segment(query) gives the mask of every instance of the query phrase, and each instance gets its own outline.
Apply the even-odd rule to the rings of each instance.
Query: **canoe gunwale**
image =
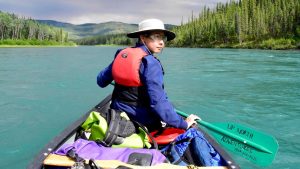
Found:
[[[27,169],[41,169],[43,166],[43,161],[45,160],[49,153],[50,153],[58,148],[74,135],[77,131],[78,129],[81,125],[86,119],[89,116],[90,112],[96,110],[97,107],[102,107],[108,103],[111,99],[111,95],[109,95],[103,100],[94,108],[93,108],[78,119],[65,129],[58,135],[47,144],[42,149],[35,157],[30,163],[27,167]]]

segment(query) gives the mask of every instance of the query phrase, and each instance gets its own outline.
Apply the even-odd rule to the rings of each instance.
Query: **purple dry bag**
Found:
[[[122,148],[117,148],[105,147],[96,143],[97,142],[81,139],[77,139],[74,143],[70,144],[66,144],[61,147],[56,151],[55,150],[54,154],[63,155],[67,155],[70,150],[71,150],[78,154],[78,156],[85,159],[104,160],[117,160],[130,164],[145,166],[155,165],[160,163],[167,162],[166,158],[160,151],[153,149],[144,149]]]

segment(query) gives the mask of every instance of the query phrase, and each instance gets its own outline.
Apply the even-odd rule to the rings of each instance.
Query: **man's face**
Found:
[[[148,48],[152,53],[160,53],[165,46],[165,41],[166,43],[167,39],[163,31],[155,31],[145,35],[141,35],[141,39]]]

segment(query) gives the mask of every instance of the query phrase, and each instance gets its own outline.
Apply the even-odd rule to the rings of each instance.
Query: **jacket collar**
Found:
[[[135,47],[139,47],[143,49],[147,54],[152,55],[153,55],[143,43],[141,43],[137,42]]]

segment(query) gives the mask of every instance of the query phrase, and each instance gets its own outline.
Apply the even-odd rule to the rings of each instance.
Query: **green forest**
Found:
[[[124,33],[122,34],[114,34],[102,35],[90,37],[84,38],[75,41],[79,45],[129,45],[134,43],[135,42],[133,39],[127,38],[126,34]]]
[[[32,19],[21,18],[14,14],[5,13],[0,11],[0,45],[74,45],[74,42],[69,42],[68,37],[68,32],[66,32],[61,29],[38,23],[38,22]]]
[[[192,13],[186,24],[182,22],[180,26],[167,25],[167,28],[175,32],[177,36],[173,41],[167,43],[167,46],[176,47],[206,47],[229,48],[249,48],[272,49],[300,49],[300,0],[232,0],[226,4],[218,3],[214,9],[204,7],[199,14]],[[0,11],[0,44],[13,45],[58,45],[65,44],[76,45],[70,41],[69,34],[62,28],[53,27],[36,21],[31,19],[20,18],[13,14],[4,13]],[[136,40],[127,38],[125,33],[119,34],[102,34],[95,36],[73,40],[79,45],[133,45]]]
[[[250,48],[273,49],[291,49],[300,48],[300,0],[240,0],[238,1],[231,1],[225,4],[219,3],[214,10],[206,7],[205,7],[199,15],[195,15],[192,13],[188,22],[172,29],[176,33],[177,37],[166,45],[174,47],[212,47],[235,48]],[[80,40],[78,43],[83,45],[102,44],[115,44],[128,45],[132,44],[133,40],[127,40],[125,36],[121,34],[119,35],[110,35],[88,38]]]
[[[245,48],[255,48],[278,49],[287,49],[299,47],[300,29],[300,0],[242,0],[238,1],[234,1],[224,4],[218,4],[214,11],[208,8],[204,8],[197,18],[192,14],[190,21],[186,24],[176,27],[173,31],[177,33],[177,37],[171,44],[171,46],[190,47],[222,47]]]

